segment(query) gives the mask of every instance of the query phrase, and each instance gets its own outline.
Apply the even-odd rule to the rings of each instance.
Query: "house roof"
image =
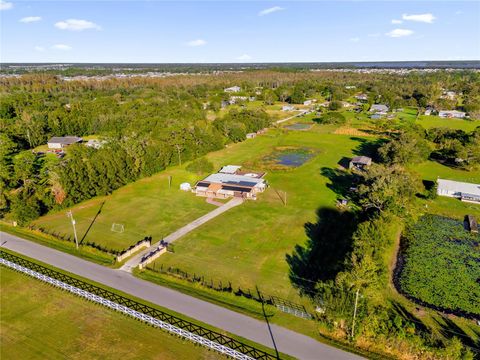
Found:
[[[373,160],[369,157],[365,156],[355,156],[357,157],[353,157],[351,161],[354,163],[362,164],[366,165],[370,165],[372,161]]]
[[[438,113],[443,114],[441,113],[446,114],[465,114],[465,112],[463,112],[455,110],[442,110]]]
[[[234,165],[225,165],[227,166],[223,166],[219,172],[220,173],[231,174],[235,174],[241,167],[242,166]]]
[[[53,137],[47,142],[50,143],[58,143],[66,145],[68,145],[82,141],[82,138],[74,136],[67,136],[63,137]]]
[[[231,174],[219,173],[211,174],[201,182],[219,183],[226,184],[244,186],[249,187],[253,187],[260,184],[264,183],[264,180],[262,179],[239,175]]]
[[[473,195],[476,197],[480,197],[480,184],[468,183],[442,179],[438,179],[438,189],[444,191],[460,193],[464,194]]]
[[[372,112],[372,110],[379,111],[385,111],[385,112],[389,110],[388,106],[387,106],[383,104],[373,104],[370,109]]]

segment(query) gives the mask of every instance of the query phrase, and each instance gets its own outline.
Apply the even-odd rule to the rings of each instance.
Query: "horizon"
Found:
[[[112,63],[151,64],[234,64],[382,62],[475,61],[480,58],[480,46],[476,34],[480,34],[480,3],[468,1],[448,1],[440,2],[420,1],[400,2],[350,1],[338,2],[246,1],[221,2],[203,1],[189,2],[145,1],[92,2],[8,1],[2,0],[0,4],[1,30],[1,63],[83,63],[106,64]]]

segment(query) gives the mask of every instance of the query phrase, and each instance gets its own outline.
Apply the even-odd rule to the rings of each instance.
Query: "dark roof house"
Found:
[[[372,160],[370,157],[364,156],[357,156],[353,158],[352,158],[349,164],[349,169],[353,169],[353,168],[357,169],[362,170],[366,167],[370,166],[372,162]]]
[[[55,149],[63,148],[72,144],[82,142],[82,138],[81,137],[71,136],[66,136],[64,137],[52,137],[48,142],[48,148]]]

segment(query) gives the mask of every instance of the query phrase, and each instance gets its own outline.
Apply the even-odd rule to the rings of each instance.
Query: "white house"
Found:
[[[233,86],[233,87],[226,88],[225,87],[224,92],[231,93],[237,93],[241,91],[241,87],[237,86]]]
[[[295,110],[295,107],[292,105],[285,105],[283,106],[282,107],[282,111],[291,111]]]
[[[475,203],[480,203],[480,184],[468,183],[449,180],[442,179],[438,179],[437,182],[438,185],[437,190],[437,195],[457,198],[463,201]]]
[[[444,111],[439,111],[438,115],[443,118],[465,118],[466,114],[467,113],[455,110],[442,110]]]
[[[307,100],[303,102],[303,105],[307,106],[312,105],[313,101],[311,100]]]
[[[255,200],[258,193],[263,192],[267,186],[265,180],[260,177],[256,177],[238,174],[226,173],[219,173],[212,174],[197,183],[195,187],[195,192],[197,196],[202,196],[218,198],[223,198],[236,197]],[[228,168],[229,166],[223,167]]]
[[[82,142],[83,139],[80,137],[70,136],[66,136],[64,137],[53,137],[49,140],[47,144],[49,149],[62,149],[72,144]]]
[[[246,139],[252,139],[256,137],[257,133],[255,132],[251,133],[247,133],[246,135]]]

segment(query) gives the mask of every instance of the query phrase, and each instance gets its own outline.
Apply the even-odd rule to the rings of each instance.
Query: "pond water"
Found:
[[[278,164],[290,167],[296,167],[300,166],[306,162],[314,156],[314,154],[310,152],[301,151],[295,152],[289,152],[291,151],[287,152],[279,153],[276,158]]]
[[[310,129],[312,125],[310,124],[300,123],[296,123],[291,125],[285,126],[286,129],[293,130],[306,130]]]

